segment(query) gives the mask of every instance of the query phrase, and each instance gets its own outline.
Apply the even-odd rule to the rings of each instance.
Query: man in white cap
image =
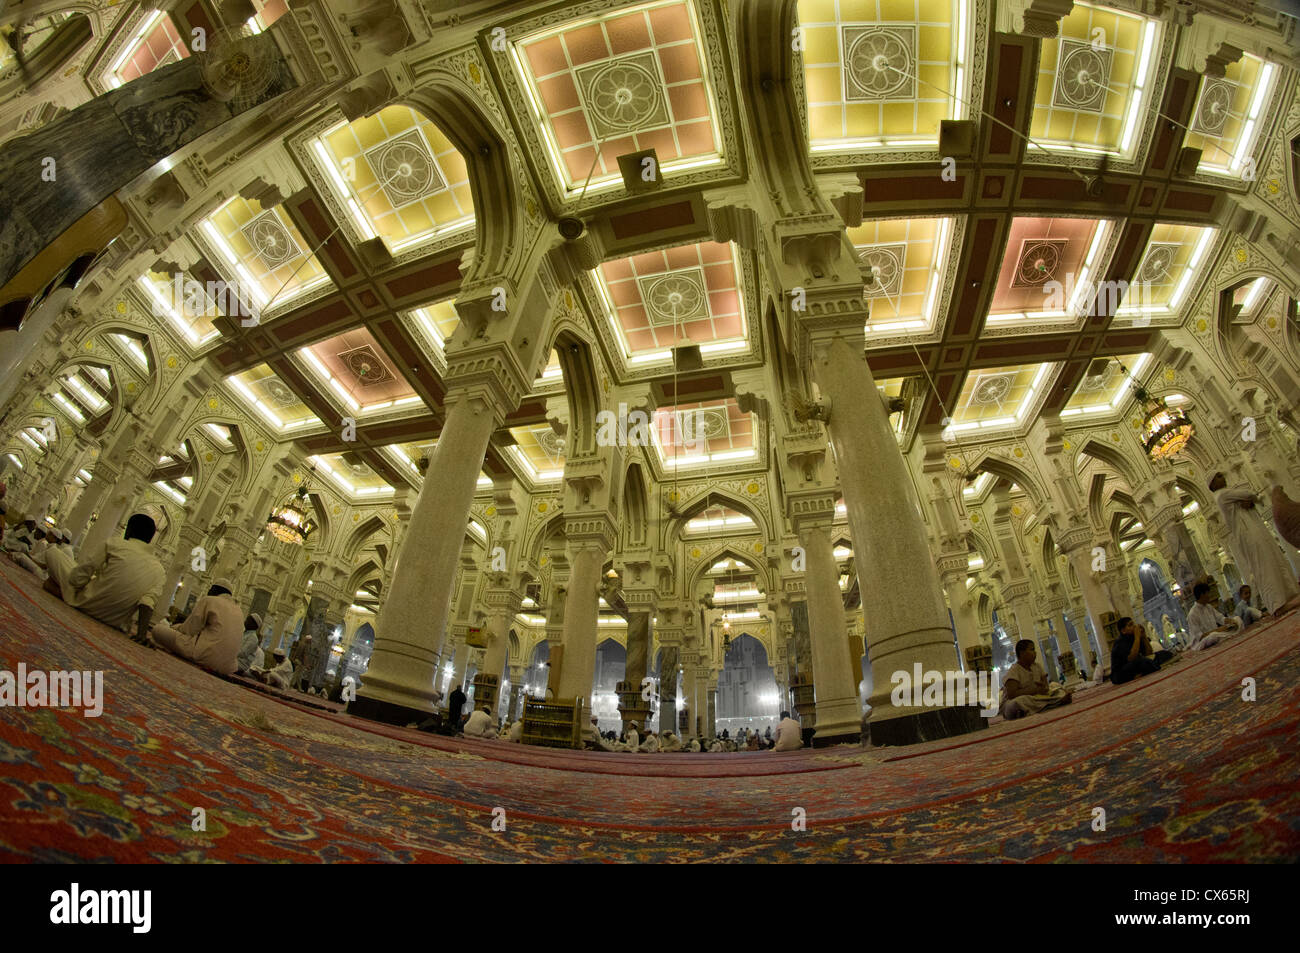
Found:
[[[154,520],[145,514],[137,513],[129,517],[122,540],[108,540],[83,553],[79,560],[61,547],[51,547],[46,553],[46,567],[49,573],[46,589],[63,598],[66,603],[109,625],[126,631],[134,617],[137,639],[145,638],[156,602],[161,598],[166,572],[149,546],[157,530]]]
[[[162,622],[154,625],[150,634],[157,645],[190,660],[215,673],[225,675],[235,674],[244,631],[244,614],[231,594],[233,583],[223,578],[214,581],[207,593],[197,601],[187,619],[176,629]]]
[[[251,613],[244,621],[244,630],[240,649],[237,658],[237,669],[240,675],[248,674],[249,670],[253,668],[263,668],[264,656],[260,646],[260,637],[262,625],[262,618],[259,614]]]

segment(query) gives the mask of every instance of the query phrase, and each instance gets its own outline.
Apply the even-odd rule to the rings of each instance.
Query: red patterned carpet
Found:
[[[1300,755],[1297,751],[1300,614],[1256,630],[1129,686],[1087,689],[1070,708],[958,738],[901,749],[836,748],[790,753],[648,756],[550,751],[494,742],[455,741],[369,723],[247,689],[130,642],[41,592],[32,577],[0,559],[0,670],[103,669],[106,699],[99,719],[72,709],[0,707],[0,858],[11,861],[656,861],[977,860],[1126,862],[1293,861],[1300,857]],[[1256,680],[1257,701],[1243,701],[1241,682],[1248,676]],[[206,831],[190,829],[195,807],[206,811]],[[492,831],[493,808],[504,808],[505,831]],[[1094,808],[1105,809],[1106,830],[1093,831]],[[806,830],[791,830],[796,807],[806,812]]]

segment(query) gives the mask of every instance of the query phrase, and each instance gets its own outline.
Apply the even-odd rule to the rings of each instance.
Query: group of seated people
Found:
[[[245,614],[233,596],[233,584],[227,579],[216,579],[183,620],[177,618],[151,623],[155,608],[163,595],[165,571],[150,547],[157,525],[148,514],[136,513],[129,518],[122,538],[110,540],[77,554],[66,531],[46,528],[43,522],[28,518],[9,526],[0,542],[0,548],[16,563],[44,578],[46,589],[69,605],[110,626],[130,633],[134,642],[154,648],[162,648],[219,675],[250,674],[281,687],[289,687],[286,653],[275,651],[276,666],[265,670],[264,654],[260,644],[261,615]]]
[[[1017,661],[1003,678],[999,713],[1008,720],[1071,703],[1073,691],[1049,680],[1041,664],[1036,661],[1036,646],[1032,640],[1022,639],[1016,645]],[[1251,604],[1252,592],[1250,585],[1240,586],[1234,615],[1226,615],[1214,605],[1213,586],[1201,581],[1192,588],[1195,603],[1187,615],[1188,625],[1186,651],[1198,651],[1210,648],[1261,619],[1264,613]],[[1111,684],[1120,685],[1158,671],[1175,657],[1175,652],[1155,649],[1145,627],[1126,615],[1118,620],[1119,637],[1112,643],[1109,676]],[[1103,670],[1098,665],[1095,670],[1096,680],[1103,678]]]
[[[775,734],[769,728],[763,735],[755,731],[747,732],[743,738],[732,739],[727,730],[713,739],[682,739],[672,731],[648,732],[643,736],[636,723],[630,723],[622,733],[600,731],[597,718],[592,716],[589,728],[583,733],[584,748],[614,752],[659,753],[680,752],[697,753],[701,752],[716,753],[764,750],[791,751],[803,746],[800,725],[784,710]],[[497,722],[485,705],[474,710],[460,726],[460,735],[471,738],[522,743],[523,720]]]

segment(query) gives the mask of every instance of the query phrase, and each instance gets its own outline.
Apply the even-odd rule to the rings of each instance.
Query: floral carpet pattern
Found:
[[[1127,686],[1089,688],[1069,707],[963,736],[904,748],[841,747],[798,752],[645,756],[544,750],[503,743],[448,739],[364,721],[223,681],[170,656],[142,648],[41,592],[34,578],[0,559],[0,668],[103,670],[105,693],[103,716],[89,719],[78,709],[0,707],[0,860],[12,861],[126,862],[697,861],[1294,861],[1300,858],[1300,752],[1297,745],[1300,614],[1263,626]],[[1242,700],[1244,678],[1254,679],[1255,701]]]

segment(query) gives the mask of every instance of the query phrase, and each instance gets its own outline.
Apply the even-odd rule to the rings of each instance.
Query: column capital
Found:
[[[1005,603],[1012,604],[1028,598],[1031,590],[1031,583],[1027,580],[1020,580],[1008,583],[1002,587],[1002,596]]]
[[[617,537],[617,529],[609,513],[602,511],[567,513],[564,518],[566,545],[566,550],[572,553],[584,550],[593,550],[599,552],[602,556],[610,552]]]
[[[820,490],[810,490],[805,492],[794,492],[787,494],[787,515],[795,532],[801,539],[806,532],[819,529],[830,532],[836,515],[836,495],[834,491]]]

